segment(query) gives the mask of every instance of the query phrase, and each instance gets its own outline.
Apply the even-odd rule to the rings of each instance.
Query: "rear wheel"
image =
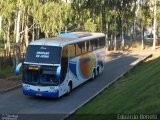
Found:
[[[100,73],[99,72],[99,66],[97,69],[97,77],[98,77]]]

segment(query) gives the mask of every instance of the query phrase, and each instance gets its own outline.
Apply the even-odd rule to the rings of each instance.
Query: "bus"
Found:
[[[105,34],[101,33],[78,32],[72,32],[70,33],[59,34],[57,37],[49,38],[45,38],[31,42],[27,49],[26,56],[24,62],[19,64],[16,69],[16,73],[19,74],[20,68],[22,68],[23,83],[22,84],[23,94],[31,96],[39,96],[51,98],[58,98],[65,94],[69,94],[72,90],[81,84],[90,79],[95,79],[104,69],[105,47],[106,43],[105,42]]]

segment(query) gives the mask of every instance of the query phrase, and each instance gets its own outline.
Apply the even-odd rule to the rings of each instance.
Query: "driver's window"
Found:
[[[67,71],[68,67],[68,46],[67,46],[63,47],[61,62],[61,82],[63,82],[66,76]]]

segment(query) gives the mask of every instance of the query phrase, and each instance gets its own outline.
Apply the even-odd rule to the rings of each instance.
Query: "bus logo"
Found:
[[[42,47],[39,48],[41,49],[47,49],[47,48],[42,46]]]

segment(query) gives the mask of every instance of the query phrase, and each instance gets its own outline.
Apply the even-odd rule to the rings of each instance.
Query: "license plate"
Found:
[[[36,93],[36,96],[42,96],[42,94],[40,93]]]

